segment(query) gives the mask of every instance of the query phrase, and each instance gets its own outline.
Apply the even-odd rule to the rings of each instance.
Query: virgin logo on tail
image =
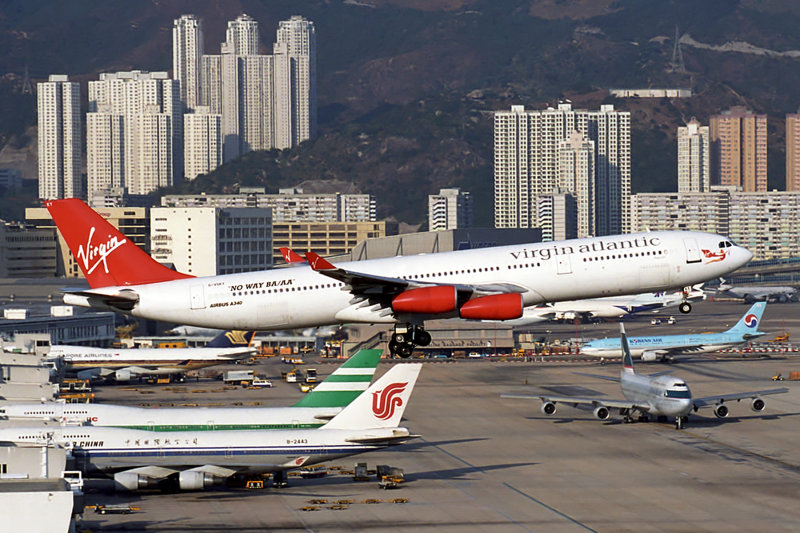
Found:
[[[380,391],[373,392],[372,410],[375,416],[381,420],[389,420],[395,413],[396,408],[403,404],[403,400],[398,396],[404,391],[408,383],[394,383],[389,385]]]
[[[87,275],[90,274],[102,263],[106,274],[109,273],[107,262],[107,257],[117,248],[125,244],[127,239],[118,240],[116,236],[110,236],[106,243],[92,244],[92,239],[96,230],[94,226],[89,231],[86,247],[79,245],[77,256],[77,260],[82,260]]]

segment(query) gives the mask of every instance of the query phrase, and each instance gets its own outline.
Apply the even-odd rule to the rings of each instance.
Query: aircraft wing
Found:
[[[790,390],[787,388],[778,388],[774,389],[736,393],[726,395],[712,396],[700,398],[696,398],[692,401],[696,409],[702,407],[713,405],[730,401],[746,399],[751,399],[763,396],[786,393]]]
[[[616,400],[604,398],[573,397],[565,396],[530,395],[518,394],[509,394],[501,394],[501,398],[512,399],[537,399],[543,402],[558,403],[563,403],[575,407],[579,405],[589,405],[595,407],[603,407],[619,409],[638,410],[644,412],[649,412],[650,405],[638,404],[625,400]]]
[[[607,380],[608,381],[619,382],[620,378],[616,377],[600,375],[595,374],[578,372],[574,372],[574,374],[584,376],[591,377],[599,379]]]
[[[479,296],[504,293],[522,293],[528,290],[515,284],[503,283],[475,285],[446,283],[426,282],[362,273],[337,267],[313,252],[306,252],[306,257],[312,269],[324,275],[348,285],[353,295],[369,298],[392,297],[410,288],[429,287],[438,285],[455,286],[460,296],[467,299],[474,295]]]

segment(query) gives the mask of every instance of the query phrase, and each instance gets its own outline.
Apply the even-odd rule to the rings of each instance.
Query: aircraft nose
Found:
[[[736,253],[734,259],[738,266],[743,266],[749,262],[753,257],[753,253],[746,248],[739,246],[735,246]]]

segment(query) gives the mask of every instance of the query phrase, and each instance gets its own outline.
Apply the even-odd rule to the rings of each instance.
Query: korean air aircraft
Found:
[[[666,372],[662,372],[647,376],[635,373],[633,368],[632,353],[624,328],[624,324],[620,324],[621,338],[617,340],[623,353],[622,368],[619,378],[597,375],[592,377],[619,382],[624,400],[616,400],[605,398],[593,398],[548,396],[544,395],[537,396],[518,394],[502,394],[503,398],[526,399],[536,398],[542,401],[541,411],[548,416],[556,413],[556,403],[562,403],[574,406],[590,406],[596,419],[605,420],[609,418],[611,409],[618,409],[625,422],[633,422],[635,413],[639,413],[638,421],[648,421],[651,415],[664,420],[671,418],[675,420],[676,429],[683,429],[690,413],[704,407],[714,406],[714,415],[719,418],[727,418],[729,411],[726,402],[750,399],[752,411],[760,412],[766,407],[762,396],[786,393],[788,389],[784,388],[745,392],[699,398],[693,398],[689,388],[685,381]]]
[[[426,319],[459,318],[477,320],[507,320],[521,317],[523,308],[548,302],[679,289],[723,276],[747,263],[753,254],[722,236],[697,232],[655,232],[478,249],[371,260],[334,265],[310,251],[304,255],[310,264],[264,271],[197,278],[168,269],[148,256],[78,198],[46,201],[47,208],[88,281],[91,289],[71,291],[64,296],[64,303],[120,312],[148,319],[211,328],[253,330],[277,330],[349,323],[394,323],[394,331],[389,344],[390,352],[408,358],[415,345],[428,345],[432,339],[423,324]]]
[[[219,407],[144,408],[109,404],[71,404],[60,402],[36,403],[19,403],[0,405],[0,417],[16,420],[23,419],[55,420],[65,425],[84,425],[138,429],[160,432],[187,431],[252,430],[268,430],[314,428],[322,426],[368,388],[382,354],[382,350],[360,350],[337,369],[321,383],[291,407],[237,407],[233,408]]]
[[[0,441],[16,444],[62,443],[70,448],[75,468],[88,476],[112,476],[119,490],[136,490],[148,488],[178,488],[182,490],[198,490],[224,482],[228,477],[238,474],[256,475],[270,473],[283,480],[287,471],[404,443],[418,437],[399,425],[422,366],[419,362],[394,366],[321,428],[309,429],[154,432],[149,430],[88,426],[25,427],[0,427]]]
[[[631,352],[634,357],[640,357],[644,361],[653,361],[657,359],[666,359],[676,354],[699,353],[706,353],[726,349],[749,341],[765,333],[757,331],[763,313],[767,302],[757,302],[745,313],[735,326],[724,332],[720,333],[636,337],[629,338]],[[581,354],[603,357],[621,357],[620,338],[606,338],[589,342],[579,349]]]

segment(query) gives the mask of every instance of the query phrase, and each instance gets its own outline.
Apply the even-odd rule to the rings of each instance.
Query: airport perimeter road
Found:
[[[538,401],[499,399],[500,392],[573,394],[603,394],[619,398],[618,384],[575,374],[575,370],[617,376],[617,365],[467,361],[428,364],[423,370],[407,413],[406,425],[424,438],[396,450],[364,455],[333,463],[351,469],[357,461],[403,467],[408,481],[395,491],[380,491],[376,481],[357,483],[342,474],[316,480],[291,479],[289,488],[260,490],[224,489],[193,493],[123,495],[87,494],[86,503],[132,503],[142,510],[130,515],[102,516],[87,512],[84,527],[97,532],[126,531],[378,531],[437,532],[528,531],[569,532],[592,531],[796,531],[800,525],[800,507],[796,506],[800,481],[800,449],[795,442],[800,431],[800,383],[782,382],[791,389],[789,394],[768,397],[766,410],[760,414],[751,412],[747,403],[732,403],[730,418],[719,422],[709,410],[691,418],[687,430],[677,432],[671,424],[600,422],[589,413],[562,406],[553,418],[540,414]],[[775,387],[769,376],[799,368],[797,358],[723,361],[700,357],[691,363],[636,365],[641,373],[671,369],[686,380],[696,396]],[[407,498],[407,503],[391,503],[392,498]],[[381,503],[363,503],[376,498]],[[317,510],[301,510],[316,505]]]

